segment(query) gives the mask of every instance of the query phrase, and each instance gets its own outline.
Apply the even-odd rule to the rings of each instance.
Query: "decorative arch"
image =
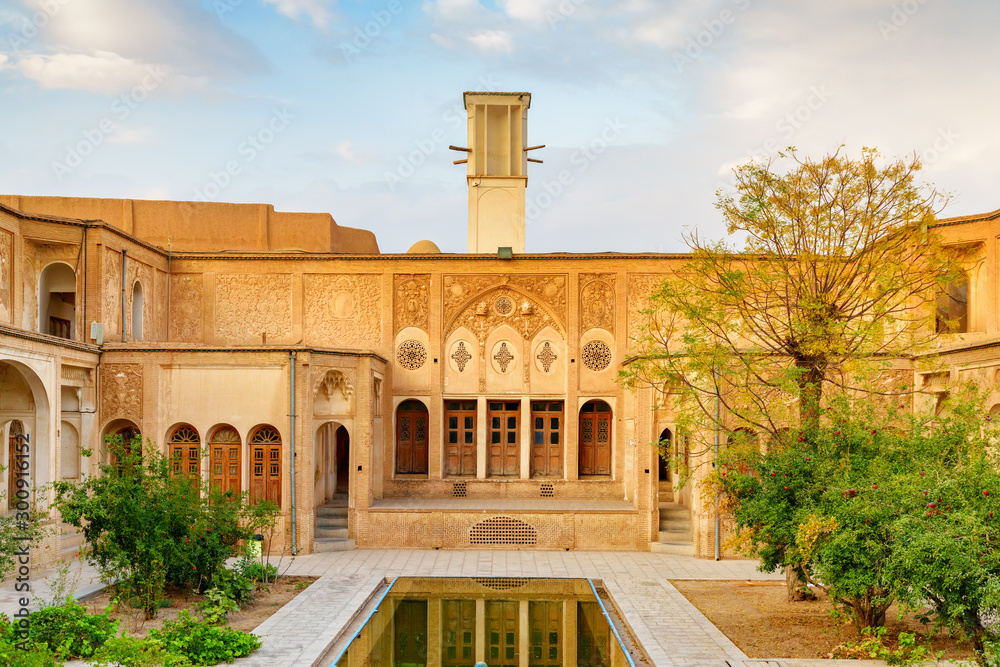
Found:
[[[658,482],[670,482],[669,460],[673,452],[674,438],[672,430],[668,427],[663,429],[660,434],[658,441],[657,451],[658,467]]]
[[[509,325],[519,333],[524,340],[529,341],[545,326],[552,326],[564,340],[566,333],[565,324],[555,311],[528,292],[513,285],[505,284],[484,289],[468,299],[458,310],[445,327],[444,338],[446,339],[457,329],[464,326],[477,337],[482,345],[494,329],[504,324]]]
[[[127,458],[132,454],[135,447],[141,447],[142,433],[138,426],[132,421],[125,419],[117,419],[108,423],[103,430],[101,439],[102,447],[102,461],[106,461],[116,470],[120,470],[123,458]]]
[[[348,415],[353,414],[355,387],[350,377],[339,369],[327,370],[317,381],[314,391],[314,413],[324,415]]]
[[[249,444],[251,461],[250,480],[250,503],[258,503],[264,500],[272,501],[281,506],[281,497],[282,443],[280,434],[275,427],[268,425],[262,425],[253,429],[248,440]]]

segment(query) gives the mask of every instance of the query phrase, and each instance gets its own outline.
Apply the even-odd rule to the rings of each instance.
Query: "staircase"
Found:
[[[80,548],[84,543],[84,537],[83,532],[77,529],[76,527],[66,523],[59,523],[60,537],[60,558],[66,560],[70,559],[79,552]]]
[[[671,482],[661,482],[659,490],[659,540],[650,545],[651,552],[688,556],[694,556],[693,532],[691,520],[687,509],[675,502]]]
[[[344,494],[339,494],[334,496],[328,504],[316,508],[313,547],[313,552],[324,552],[350,550],[355,549],[355,540],[348,538],[348,496]]]

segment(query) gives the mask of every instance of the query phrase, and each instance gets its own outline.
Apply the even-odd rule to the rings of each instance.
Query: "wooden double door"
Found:
[[[594,400],[586,403],[582,408],[580,414],[579,437],[579,476],[611,475],[611,436],[612,414],[610,406],[603,401]]]
[[[488,401],[489,430],[488,435],[488,472],[490,476],[518,476],[520,472],[520,413],[521,405],[519,401]]]

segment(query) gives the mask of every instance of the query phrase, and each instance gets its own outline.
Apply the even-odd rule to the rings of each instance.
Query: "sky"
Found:
[[[684,233],[722,239],[726,230],[715,205],[717,191],[731,188],[733,168],[755,157],[762,160],[788,146],[816,159],[838,148],[858,157],[863,147],[876,147],[888,156],[919,155],[925,165],[920,178],[952,196],[944,215],[974,214],[1000,209],[1000,43],[995,38],[1000,6],[995,0],[622,0],[374,0],[0,0],[0,192],[11,194],[271,203],[279,211],[329,212],[339,224],[373,230],[383,252],[404,252],[416,240],[431,239],[445,252],[465,252],[468,202],[465,167],[447,145],[467,145],[462,91],[531,91],[527,143],[545,144],[528,170],[526,246],[528,252],[684,252]]]

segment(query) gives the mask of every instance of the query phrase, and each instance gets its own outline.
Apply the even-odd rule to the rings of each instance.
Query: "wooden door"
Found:
[[[519,430],[520,402],[509,401],[505,402],[493,401],[488,403],[489,409],[489,476],[519,476]]]
[[[563,448],[562,435],[563,413],[563,401],[532,401],[532,476],[539,477],[562,477]]]
[[[445,401],[446,447],[446,474],[452,476],[476,476],[476,431],[477,401]]]
[[[238,495],[241,491],[241,440],[236,430],[230,427],[223,427],[216,430],[212,435],[210,441],[210,460],[211,482],[214,488],[223,493],[230,492],[234,495]]]
[[[428,474],[428,410],[419,400],[409,400],[401,403],[397,411],[396,464],[396,473],[401,474]]]
[[[442,667],[468,667],[475,663],[476,604],[475,600],[442,600]]]
[[[273,501],[280,506],[281,500],[281,443],[280,436],[274,427],[265,426],[257,429],[250,437],[251,467],[250,484],[250,500],[255,503],[264,500]]]
[[[13,420],[10,424],[9,430],[8,447],[8,463],[7,467],[8,483],[8,490],[7,495],[9,508],[14,509],[18,500],[16,496],[17,489],[18,455],[19,436],[24,434],[23,423],[18,420]]]
[[[604,617],[599,605],[595,602],[578,602],[577,619],[577,666],[582,667],[610,667],[611,663],[609,647],[610,641],[610,627]]]
[[[612,414],[610,406],[602,401],[590,401],[583,406],[580,415],[579,444],[579,475],[611,475],[611,424]]]
[[[485,600],[487,646],[486,661],[490,667],[515,667],[519,665],[518,647],[519,605],[517,601]]]
[[[200,447],[200,437],[198,433],[193,427],[185,425],[174,429],[169,438],[170,469],[173,475],[179,477],[190,477],[197,483],[200,473],[201,452]]]
[[[562,641],[563,633],[563,601],[538,601],[529,603],[529,667],[562,667],[563,659]]]
[[[394,667],[424,667],[427,662],[427,600],[402,600],[398,604],[394,617]]]

